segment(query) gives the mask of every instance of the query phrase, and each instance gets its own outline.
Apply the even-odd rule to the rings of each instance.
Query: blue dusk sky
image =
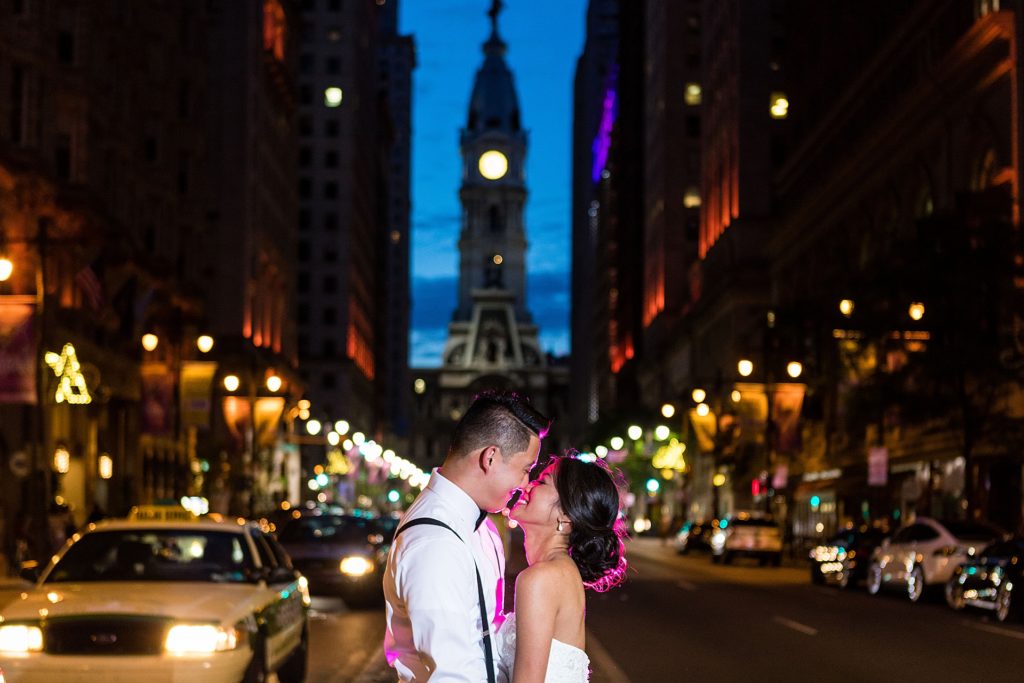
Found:
[[[450,318],[456,304],[458,272],[457,242],[462,222],[458,191],[460,182],[459,131],[465,122],[472,84],[483,57],[481,46],[490,33],[489,0],[402,0],[400,30],[415,37],[418,65],[413,75],[412,222],[412,322],[410,362],[414,367],[439,367]],[[499,21],[499,32],[509,47],[506,59],[515,77],[524,126],[528,131],[526,230],[529,247],[527,258],[527,304],[539,326],[542,348],[560,355],[569,352],[572,108],[575,65],[584,43],[586,0],[507,0]]]

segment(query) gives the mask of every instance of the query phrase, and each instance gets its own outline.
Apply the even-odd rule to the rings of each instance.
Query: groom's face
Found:
[[[513,454],[509,458],[503,457],[495,458],[488,474],[490,482],[489,490],[492,493],[489,510],[496,511],[504,507],[516,490],[524,488],[529,482],[529,474],[535,464],[539,454],[541,442],[537,436],[531,436],[529,444],[525,451]]]

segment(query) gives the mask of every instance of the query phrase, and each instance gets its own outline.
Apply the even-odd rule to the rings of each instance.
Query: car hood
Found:
[[[97,582],[93,583],[56,583],[34,588],[6,605],[0,614],[5,621],[37,619],[43,616],[53,618],[99,614],[163,616],[175,619],[211,621],[230,621],[235,614],[245,614],[255,595],[262,589],[256,584],[222,584],[187,582]]]

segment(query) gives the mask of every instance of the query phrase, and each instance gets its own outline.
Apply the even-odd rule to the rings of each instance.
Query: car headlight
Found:
[[[20,624],[9,624],[0,626],[0,652],[17,653],[40,652],[43,646],[43,638],[41,629],[37,626]]]
[[[309,607],[311,604],[311,598],[308,581],[305,576],[300,576],[297,582],[299,591],[302,597],[302,600],[305,606]]]
[[[366,558],[361,556],[350,556],[342,559],[340,563],[340,571],[344,574],[353,577],[360,577],[373,572],[374,568],[373,564]]]
[[[164,648],[168,653],[179,655],[204,654],[235,649],[238,643],[238,634],[234,628],[227,628],[210,624],[178,624],[171,627],[166,636]]]

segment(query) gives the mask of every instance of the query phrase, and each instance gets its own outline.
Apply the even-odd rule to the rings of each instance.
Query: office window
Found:
[[[306,146],[302,146],[299,150],[299,164],[300,168],[307,168],[310,166],[312,158],[312,151],[310,147]]]
[[[324,198],[331,199],[337,198],[338,194],[338,184],[333,181],[329,181],[324,184],[323,190],[323,194]]]
[[[70,65],[74,63],[75,46],[74,35],[72,31],[68,30],[60,30],[57,36],[57,56],[59,64]]]
[[[330,150],[326,152],[324,158],[324,166],[327,168],[338,168],[338,155],[337,151]]]
[[[298,350],[300,355],[304,356],[308,355],[309,343],[308,336],[301,333],[298,337]]]
[[[325,276],[323,280],[323,284],[322,289],[323,293],[335,293],[337,289],[337,280],[335,276]]]
[[[302,209],[299,211],[298,220],[299,228],[302,230],[306,230],[310,227],[311,223],[311,212],[307,209]]]
[[[337,319],[336,309],[332,307],[328,307],[323,309],[322,315],[322,319],[323,323],[328,325],[335,324]]]
[[[299,132],[301,136],[311,136],[313,133],[313,125],[311,117],[307,116],[303,116],[299,118]]]
[[[322,343],[322,355],[326,358],[334,358],[337,354],[337,350],[336,345],[333,339],[324,339]]]
[[[298,255],[299,261],[304,262],[308,262],[310,255],[310,243],[305,240],[300,240],[298,243]]]
[[[299,71],[303,74],[311,74],[314,68],[315,59],[314,55],[308,53],[300,54],[299,63]]]
[[[335,75],[340,73],[340,59],[335,57],[327,58],[326,65],[326,70],[327,74]]]
[[[297,289],[298,293],[303,294],[308,293],[310,286],[310,274],[307,272],[299,272],[297,279]]]
[[[299,182],[299,193],[300,199],[310,199],[312,194],[312,183],[311,179],[307,177],[302,177]]]
[[[313,87],[307,84],[305,84],[300,86],[300,94],[299,98],[301,104],[306,105],[312,104],[313,98]]]
[[[338,137],[340,130],[340,126],[338,121],[334,119],[328,119],[325,123],[325,133],[327,137]]]
[[[309,320],[309,308],[308,304],[300,303],[297,307],[297,322],[300,324],[308,324]]]
[[[341,29],[336,26],[332,26],[327,29],[327,40],[330,42],[335,43],[340,41],[342,36]]]
[[[338,226],[338,218],[336,213],[332,212],[326,212],[323,217],[323,225],[324,229],[329,231],[333,231],[337,230]]]

